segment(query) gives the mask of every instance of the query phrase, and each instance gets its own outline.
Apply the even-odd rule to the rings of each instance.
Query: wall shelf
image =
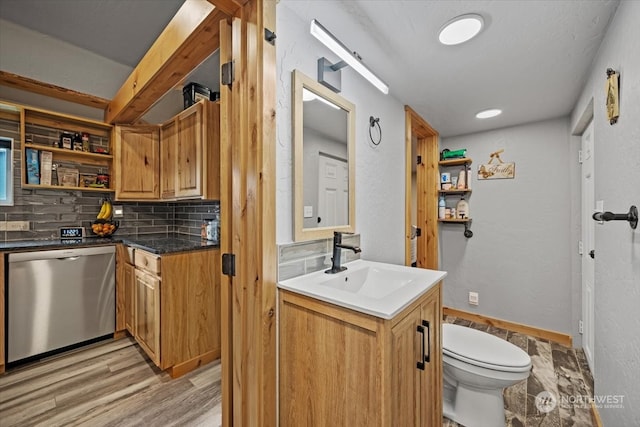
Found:
[[[58,177],[55,172],[55,166],[76,169],[80,175],[97,176],[101,174],[111,175],[114,161],[111,140],[113,126],[104,122],[16,104],[10,106],[20,111],[22,165],[21,180],[21,187],[27,189],[35,189],[77,191],[107,193],[115,191],[111,188],[68,186],[56,185]],[[27,176],[28,166],[24,163],[27,159],[26,150],[36,150],[40,153],[45,152],[51,152],[51,181],[46,184],[35,184],[33,180],[29,180]],[[88,134],[91,152],[74,150],[58,147],[60,136],[63,132],[83,134]],[[31,163],[42,168],[42,160]],[[35,172],[43,175],[42,169]],[[107,153],[99,153],[94,151],[104,151]]]
[[[472,191],[473,190],[468,188],[466,189],[458,189],[442,190],[438,190],[439,194],[447,195],[448,194],[452,194],[471,193]]]
[[[470,158],[466,158],[465,156],[465,158],[442,160],[438,162],[440,166],[454,166],[470,164],[472,163],[472,159]]]
[[[470,169],[469,165],[472,163],[472,159],[467,157],[454,159],[442,160],[438,162],[441,171],[444,168],[458,166],[464,166],[465,173],[465,184],[467,188],[459,189],[460,188],[455,188],[444,190],[439,188],[438,193],[440,197],[445,198],[448,196],[457,196],[462,199],[464,199],[466,195],[470,195],[472,193],[472,189],[468,188],[470,180]],[[438,223],[464,224],[464,236],[468,238],[474,236],[470,229],[471,218],[439,218]]]
[[[466,223],[471,222],[471,218],[460,219],[446,218],[444,219],[438,219],[438,222],[447,223]]]
[[[22,188],[29,189],[41,189],[52,190],[75,191],[102,192],[106,193],[111,192],[112,194],[115,190],[111,188],[88,187],[70,186],[49,185],[31,184],[22,184]]]

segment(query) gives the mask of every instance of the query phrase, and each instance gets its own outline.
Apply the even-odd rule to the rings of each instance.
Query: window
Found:
[[[10,206],[13,205],[13,158],[12,154],[13,144],[13,139],[10,138],[0,137],[0,205]]]

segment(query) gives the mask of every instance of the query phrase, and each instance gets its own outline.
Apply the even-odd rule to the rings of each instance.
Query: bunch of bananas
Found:
[[[109,198],[105,198],[102,203],[100,211],[97,216],[97,219],[92,223],[91,228],[93,233],[101,237],[105,237],[109,236],[115,232],[118,227],[118,223],[111,221],[113,210],[112,204]]]
[[[109,220],[111,218],[112,212],[112,206],[111,201],[107,198],[106,197],[103,201],[101,208],[97,216],[97,219]]]

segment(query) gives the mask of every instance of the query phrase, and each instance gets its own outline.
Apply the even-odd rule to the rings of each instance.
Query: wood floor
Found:
[[[130,337],[115,341],[109,341],[81,350],[31,365],[15,369],[0,377],[0,427],[23,426],[197,426],[218,427],[221,423],[221,371],[219,361],[213,362],[174,380],[160,370],[148,359]]]

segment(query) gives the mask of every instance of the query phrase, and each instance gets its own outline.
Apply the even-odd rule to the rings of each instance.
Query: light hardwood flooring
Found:
[[[219,426],[221,422],[221,371],[219,361],[212,362],[173,381],[167,373],[159,370],[144,354],[131,338],[124,338],[116,341],[111,340],[27,366],[17,368],[0,377],[0,427],[23,426],[184,426]]]

